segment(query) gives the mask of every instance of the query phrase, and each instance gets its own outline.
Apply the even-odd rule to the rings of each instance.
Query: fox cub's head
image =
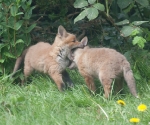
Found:
[[[69,55],[70,58],[69,58],[71,62],[71,64],[68,66],[69,69],[74,69],[74,68],[77,68],[77,65],[76,65],[76,59],[79,60],[80,56],[84,52],[84,50],[88,49],[90,47],[86,46],[88,42],[88,38],[87,37],[84,37],[81,41],[80,43],[86,48],[82,49],[81,48],[79,49],[79,48],[76,48],[72,50]],[[85,46],[86,46],[86,47]]]
[[[62,47],[66,47],[71,50],[71,49],[78,48],[83,48],[84,46],[82,43],[77,41],[76,36],[72,34],[67,32],[64,27],[60,25],[58,28],[58,32],[56,37],[54,43],[55,44],[58,46]]]

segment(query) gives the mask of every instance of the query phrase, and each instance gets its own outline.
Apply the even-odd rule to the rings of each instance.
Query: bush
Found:
[[[27,0],[29,1],[23,0],[1,0],[0,5],[1,10],[0,15],[0,65],[1,65],[0,69],[0,73],[4,73],[5,72],[9,73],[10,72],[12,68],[12,63],[14,66],[14,59],[20,55],[25,46],[28,46],[31,42],[31,38],[30,34],[31,30],[37,25],[34,22],[32,23],[29,21],[32,15],[32,11],[35,7],[36,6],[31,6],[32,0]]]

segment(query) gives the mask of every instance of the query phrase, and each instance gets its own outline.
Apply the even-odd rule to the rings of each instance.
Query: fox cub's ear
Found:
[[[88,39],[86,36],[81,40],[81,42],[85,47],[87,45]]]
[[[58,35],[61,37],[66,37],[67,36],[67,32],[64,27],[60,25],[58,28]]]

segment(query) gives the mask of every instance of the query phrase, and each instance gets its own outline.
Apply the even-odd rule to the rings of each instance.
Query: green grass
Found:
[[[70,72],[70,73],[73,80],[76,86],[71,90],[67,90],[64,92],[59,92],[55,84],[51,80],[48,76],[44,76],[40,74],[35,74],[31,77],[32,81],[26,86],[22,87],[13,84],[7,80],[7,76],[0,77],[0,125],[125,125],[134,124],[129,122],[129,118],[136,117],[141,119],[139,125],[146,125],[150,124],[150,83],[144,81],[137,81],[137,88],[139,93],[140,99],[134,98],[129,92],[127,87],[125,85],[125,89],[123,97],[121,94],[116,95],[112,95],[110,99],[105,99],[103,96],[102,86],[100,89],[100,93],[94,96],[90,95],[85,84],[83,78],[79,74],[74,71]],[[144,112],[139,112],[136,107],[143,102],[149,108]],[[125,106],[121,106],[115,102],[120,99],[123,100],[126,104]]]

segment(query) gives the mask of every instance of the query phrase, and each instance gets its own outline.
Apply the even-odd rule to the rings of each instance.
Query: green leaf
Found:
[[[134,73],[134,76],[136,80],[138,80],[142,79],[139,73]]]
[[[1,11],[0,13],[0,19],[4,18],[3,17],[3,13]]]
[[[29,0],[27,3],[28,6],[30,6],[32,2],[32,0]]]
[[[26,33],[32,32],[30,31],[33,30],[35,28],[36,24],[33,24],[27,28],[25,32]]]
[[[87,8],[81,12],[74,20],[74,24],[75,23],[80,20],[81,20],[87,16],[88,12],[88,8]]]
[[[96,0],[89,0],[87,1],[91,4],[95,3]]]
[[[0,59],[0,63],[4,63],[5,60],[4,59]]]
[[[6,46],[8,45],[6,44],[1,43],[0,46],[0,51],[1,53],[1,49]]]
[[[16,0],[17,5],[19,5],[20,1],[21,0]]]
[[[14,58],[15,60],[15,56],[8,52],[4,52],[3,54],[8,57],[10,58]]]
[[[16,14],[16,16],[19,15],[25,14],[22,12],[20,12]]]
[[[25,1],[27,0],[22,0],[23,3],[27,2]]]
[[[15,30],[19,30],[23,23],[23,20],[20,20],[16,23],[15,24],[13,28]]]
[[[0,67],[0,73],[3,73],[3,69],[4,68]]]
[[[24,19],[30,19],[30,18],[32,15],[32,10],[36,7],[35,6],[31,7],[27,12],[26,10]]]
[[[147,0],[136,0],[136,2],[137,2],[143,6],[144,7],[150,6],[149,5],[149,1]]]
[[[18,11],[18,10],[17,6],[11,6],[10,11],[12,16],[16,16],[16,14]]]
[[[88,6],[88,2],[85,0],[76,0],[74,3],[74,7],[77,8],[82,8],[86,6]]]
[[[21,39],[18,39],[15,43],[15,45],[19,43],[23,43],[25,42]]]
[[[121,30],[121,35],[124,37],[126,37],[130,35],[134,29],[132,26],[124,26]]]
[[[148,28],[144,28],[143,30],[146,35],[145,36],[146,41],[150,41],[150,30]]]
[[[100,3],[97,3],[93,5],[93,7],[101,11],[104,11],[105,9],[104,5]]]
[[[138,28],[134,29],[130,35],[130,36],[134,36],[140,33],[138,29],[136,29]]]
[[[135,36],[133,40],[132,39],[132,44],[135,45],[137,44],[140,48],[143,48],[145,43],[146,43],[146,40],[142,37],[138,36]]]
[[[141,25],[141,24],[149,22],[150,21],[136,21],[132,22],[132,24],[137,25]]]
[[[130,5],[123,9],[124,14],[125,13],[129,13],[134,6],[134,3],[131,3]]]
[[[117,0],[117,2],[118,6],[122,9],[127,8],[125,7],[129,6],[129,4],[130,4],[134,1],[132,0]]]
[[[130,51],[125,52],[124,55],[128,60],[131,60],[131,56],[132,50],[128,50]]]
[[[117,23],[114,24],[118,25],[122,25],[129,24],[129,20],[126,19]]]
[[[0,36],[5,32],[1,29],[0,32]]]
[[[99,14],[97,9],[95,8],[90,8],[89,7],[88,12],[87,18],[90,20],[95,19],[98,15]]]

